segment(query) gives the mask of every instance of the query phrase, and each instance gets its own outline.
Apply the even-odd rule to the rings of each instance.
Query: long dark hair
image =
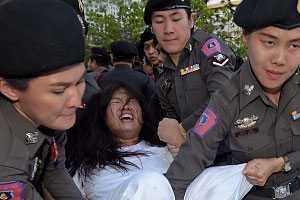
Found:
[[[108,165],[116,169],[127,170],[126,165],[134,165],[123,158],[128,157],[146,154],[142,152],[125,152],[118,149],[119,147],[114,140],[112,134],[106,124],[105,117],[107,108],[114,92],[121,88],[127,90],[128,100],[133,98],[138,100],[143,111],[145,107],[144,99],[143,95],[124,82],[119,81],[113,83],[109,86],[100,94],[96,96],[90,107],[92,110],[87,110],[84,122],[77,128],[78,132],[73,134],[71,144],[67,145],[70,147],[67,156],[66,166],[69,167],[70,174],[73,176],[77,170],[80,174],[86,177],[90,176],[95,168],[103,168]],[[144,141],[153,146],[163,146],[166,144],[160,141],[157,134],[151,126],[144,112],[143,113],[143,118],[144,122],[141,130],[139,139]]]

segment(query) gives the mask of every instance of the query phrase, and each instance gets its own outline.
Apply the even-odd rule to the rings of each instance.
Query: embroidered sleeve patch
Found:
[[[194,134],[195,133],[202,138],[203,137],[218,123],[218,117],[216,113],[212,108],[208,107],[207,107],[200,117],[196,123],[196,124],[193,129]]]
[[[221,49],[220,44],[217,39],[212,38],[208,40],[207,40],[203,46],[202,45],[201,51],[208,57],[216,53],[221,53]]]
[[[22,200],[22,194],[23,184],[21,182],[17,181],[13,181],[11,182],[0,182],[0,199],[11,200]]]

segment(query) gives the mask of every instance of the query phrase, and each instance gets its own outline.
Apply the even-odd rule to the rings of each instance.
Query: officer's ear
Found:
[[[14,88],[2,77],[0,77],[0,92],[5,96],[12,101],[18,101],[19,99],[17,91],[18,90]]]
[[[113,54],[111,53],[109,54],[110,56],[111,63],[113,63]]]
[[[191,30],[194,26],[194,14],[192,13],[189,19],[189,24]]]
[[[247,48],[248,48],[248,42],[249,36],[251,32],[252,31],[247,30],[243,28],[242,33],[242,38],[244,43]]]

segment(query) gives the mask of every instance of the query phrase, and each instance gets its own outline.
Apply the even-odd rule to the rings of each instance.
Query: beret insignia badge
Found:
[[[79,9],[82,14],[84,12],[83,5],[82,1],[80,0],[78,0]]]

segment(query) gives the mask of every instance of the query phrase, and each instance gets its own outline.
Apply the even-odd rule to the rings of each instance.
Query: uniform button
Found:
[[[180,98],[182,98],[184,96],[180,94],[179,97]]]
[[[283,148],[284,146],[284,144],[280,144],[280,147]]]
[[[248,147],[248,151],[251,152],[253,151],[253,148],[250,144]]]

